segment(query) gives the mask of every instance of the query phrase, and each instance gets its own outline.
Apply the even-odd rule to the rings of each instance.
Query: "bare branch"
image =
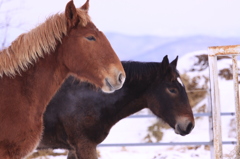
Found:
[[[18,28],[22,25],[20,24],[14,24],[12,20],[14,16],[15,15],[22,9],[20,8],[7,8],[6,6],[12,3],[17,0],[0,0],[0,13],[1,17],[0,22],[0,35],[1,33],[0,40],[0,49],[6,47],[7,43],[7,39],[9,31],[12,28]]]

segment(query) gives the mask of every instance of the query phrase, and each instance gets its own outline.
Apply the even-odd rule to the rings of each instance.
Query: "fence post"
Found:
[[[211,154],[213,155],[212,158],[217,159],[222,159],[223,154],[222,153],[222,139],[221,124],[221,120],[220,111],[221,113],[220,106],[219,92],[218,77],[217,60],[217,56],[214,56],[214,52],[212,48],[209,48],[209,56],[208,54],[209,68],[210,86],[211,102],[212,110],[213,128],[213,138],[214,152]]]
[[[237,112],[240,112],[239,95],[238,73],[237,58],[236,54],[235,56],[234,54],[232,59],[233,67],[232,65],[233,69],[233,79],[234,83],[235,99],[235,108],[236,114],[235,112],[236,126],[237,143],[235,151],[236,158],[240,158],[240,145],[239,147],[240,143],[239,144],[240,140],[240,113]]]
[[[209,47],[209,52],[208,56],[209,64],[209,69],[211,89],[210,88],[211,94],[211,98],[213,121],[213,134],[214,154],[212,157],[216,159],[222,159],[222,143],[221,126],[220,109],[219,92],[218,79],[217,60],[217,56],[226,55],[232,55],[233,71],[233,76],[235,96],[236,125],[237,145],[236,144],[235,158],[238,159],[240,158],[240,111],[239,96],[238,75],[237,58],[235,57],[240,55],[240,45],[228,45],[230,46],[225,46]]]
[[[208,117],[209,125],[209,135],[210,141],[209,148],[210,146],[211,159],[215,158],[214,157],[214,149],[213,142],[214,144],[213,139],[214,139],[213,132],[213,118],[211,114],[210,116]],[[208,102],[207,111],[208,113],[212,114],[212,106],[210,93],[210,89],[206,92],[208,93],[207,98],[208,96]]]

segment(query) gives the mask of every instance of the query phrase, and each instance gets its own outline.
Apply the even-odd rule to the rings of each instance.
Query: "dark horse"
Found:
[[[57,14],[47,19],[44,23],[27,33],[21,35],[7,48],[0,52],[0,159],[22,159],[34,150],[37,146],[40,140],[43,129],[43,114],[47,105],[56,92],[60,87],[64,80],[71,74],[80,79],[90,82],[99,87],[105,92],[112,92],[121,87],[125,79],[125,73],[121,63],[108,41],[102,32],[97,29],[90,19],[88,15],[89,2],[88,1],[80,8],[76,8],[71,0],[66,6],[65,13]]]
[[[76,81],[73,77],[68,78],[59,91],[50,102],[44,115],[44,133],[38,149],[54,148],[61,148],[71,150],[67,159],[97,159],[96,146],[106,138],[112,126],[122,119],[144,108],[149,108],[157,117],[161,118],[173,128],[177,134],[184,135],[190,133],[194,126],[194,118],[184,86],[181,81],[179,74],[176,68],[177,62],[177,58],[173,61],[170,64],[166,55],[161,63],[156,63],[126,62],[122,62],[124,68],[127,76],[126,80],[122,89],[116,91],[112,94],[105,94],[99,90],[95,90],[91,84]]]

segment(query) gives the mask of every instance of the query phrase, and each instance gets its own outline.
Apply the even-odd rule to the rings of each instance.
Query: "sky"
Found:
[[[219,37],[240,37],[240,22],[239,18],[240,14],[240,0],[183,0],[103,0],[90,0],[90,8],[89,13],[93,21],[99,29],[105,32],[112,32],[136,36],[147,35],[151,35],[167,37],[177,37],[197,35],[205,35]],[[12,23],[16,25],[21,24],[19,29],[10,29],[11,35],[9,35],[12,40],[20,33],[29,31],[38,24],[43,22],[49,16],[58,12],[63,12],[66,4],[69,0],[0,0],[0,1],[5,1],[4,5],[0,6],[0,20],[3,21],[6,16],[10,17]],[[86,0],[74,0],[75,5],[80,7]]]

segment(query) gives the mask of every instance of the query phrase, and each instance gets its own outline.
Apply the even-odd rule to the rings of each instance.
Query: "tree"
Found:
[[[9,32],[10,29],[13,28],[19,28],[21,25],[21,23],[14,24],[12,20],[13,18],[17,13],[20,9],[21,8],[17,7],[10,8],[11,4],[15,3],[16,0],[0,0],[0,50],[5,47],[6,47],[7,43],[7,39]]]

